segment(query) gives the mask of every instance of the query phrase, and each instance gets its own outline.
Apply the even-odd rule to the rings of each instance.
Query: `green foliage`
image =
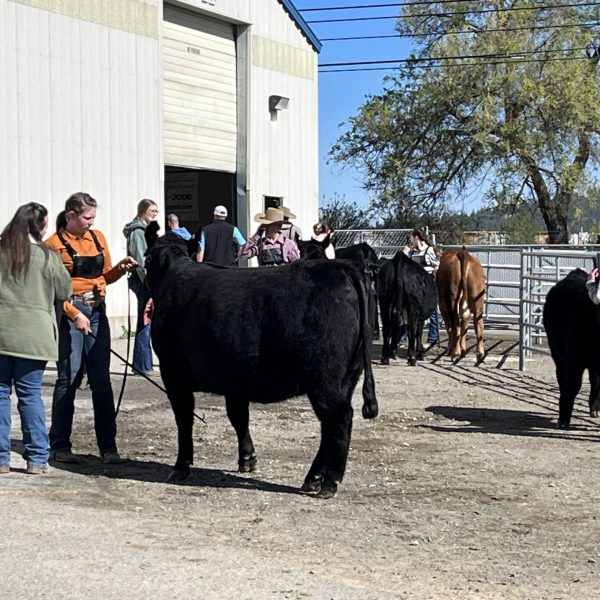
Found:
[[[348,124],[348,128],[331,149],[331,159],[359,170],[363,174],[365,187],[376,199],[374,205],[381,212],[384,205],[402,203],[404,212],[430,213],[441,207],[448,207],[477,187],[484,189],[489,202],[510,207],[524,202],[538,207],[553,241],[567,241],[567,221],[572,201],[593,166],[600,128],[600,90],[595,39],[600,33],[600,28],[583,26],[587,22],[600,20],[600,5],[563,7],[544,11],[536,0],[521,0],[516,11],[513,2],[502,0],[466,0],[455,5],[433,2],[425,12],[421,5],[405,5],[398,23],[399,33],[420,35],[413,62],[387,79],[383,93],[370,97]],[[445,57],[478,57],[448,61]],[[581,24],[573,27],[552,27],[566,24]],[[436,63],[440,68],[426,67]]]
[[[539,225],[530,211],[526,208],[520,207],[511,214],[506,217],[502,229],[507,235],[509,244],[533,244],[537,243],[537,235],[540,230]]]
[[[347,201],[344,196],[334,194],[319,210],[319,215],[320,221],[327,223],[334,231],[346,229],[367,229],[373,227],[369,210],[362,209],[354,202]]]

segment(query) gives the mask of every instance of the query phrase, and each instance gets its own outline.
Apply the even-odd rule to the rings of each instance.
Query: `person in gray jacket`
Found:
[[[150,297],[145,281],[145,256],[147,245],[144,233],[148,224],[156,219],[158,212],[157,204],[153,200],[143,199],[138,204],[136,218],[124,226],[123,233],[127,241],[127,253],[137,261],[138,265],[128,280],[129,287],[137,297],[137,318],[133,357],[133,370],[144,374],[153,371],[153,360],[150,336],[150,324],[144,324],[144,311]]]
[[[48,471],[49,443],[41,389],[43,374],[47,360],[58,360],[57,325],[55,302],[63,302],[72,295],[71,277],[57,253],[41,242],[48,225],[48,212],[44,206],[33,202],[21,206],[0,236],[0,357],[0,474],[10,473],[11,389],[15,387],[23,437],[23,458],[27,461],[27,474],[40,474]]]

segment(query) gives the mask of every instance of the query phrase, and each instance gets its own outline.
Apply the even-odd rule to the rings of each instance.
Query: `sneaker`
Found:
[[[67,463],[74,464],[79,462],[78,456],[74,455],[71,450],[60,450],[52,452],[51,456],[51,460],[61,463]]]
[[[436,340],[427,340],[427,343],[430,345],[435,345],[439,343],[439,339],[434,339]]]
[[[0,474],[6,474],[10,472],[10,467],[7,463],[6,465],[0,465]]]
[[[27,463],[26,473],[28,474],[37,475],[47,473],[49,468],[48,464],[46,463],[39,465],[31,463]]]
[[[114,450],[110,450],[102,453],[102,462],[109,464],[119,464],[124,462],[124,459],[119,455],[118,451]]]

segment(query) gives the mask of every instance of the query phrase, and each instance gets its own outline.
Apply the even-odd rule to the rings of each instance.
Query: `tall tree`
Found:
[[[383,93],[369,97],[330,152],[333,159],[362,170],[365,188],[370,190],[380,208],[391,204],[423,211],[450,204],[479,185],[488,201],[538,207],[553,243],[568,242],[567,220],[572,199],[592,171],[599,145],[600,119],[600,88],[598,43],[600,11],[598,3],[568,0],[555,3],[536,0],[473,0],[469,1],[405,5],[398,22],[399,33],[420,36],[412,61],[387,80]]]

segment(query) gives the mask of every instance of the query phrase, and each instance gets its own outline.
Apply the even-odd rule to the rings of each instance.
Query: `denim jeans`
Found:
[[[137,300],[137,316],[136,333],[134,341],[133,362],[133,370],[144,373],[153,369],[153,360],[150,335],[150,324],[144,326],[144,310],[150,297],[149,291],[146,286],[140,279],[136,272],[128,279],[129,288],[135,293]]]
[[[41,393],[42,379],[46,361],[21,358],[0,354],[0,465],[6,465],[10,464],[11,402],[10,398],[13,382],[17,397],[17,406],[20,416],[23,441],[23,457],[27,462],[36,466],[41,466],[46,464],[48,460],[48,435],[45,420],[45,411]]]
[[[73,304],[90,319],[92,335],[85,335],[76,329],[72,321],[63,315],[59,326],[59,359],[57,365],[58,373],[53,395],[52,420],[50,431],[50,442],[52,451],[70,450],[75,396],[78,384],[78,376],[85,362],[88,380],[91,389],[94,414],[95,430],[98,447],[101,453],[111,450],[116,450],[116,425],[114,400],[110,377],[110,330],[104,303],[92,309],[77,302]]]

